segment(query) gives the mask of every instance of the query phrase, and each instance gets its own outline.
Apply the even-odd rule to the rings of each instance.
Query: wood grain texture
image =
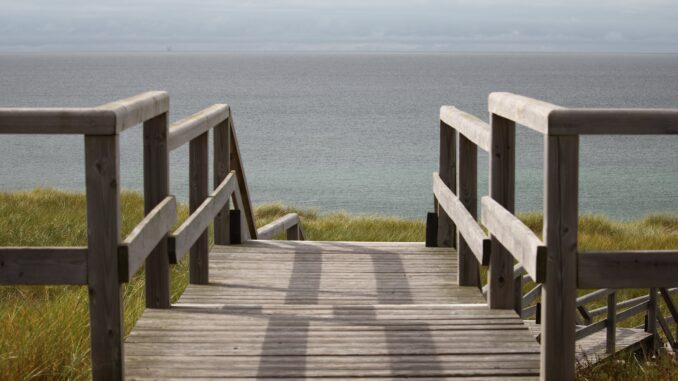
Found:
[[[169,195],[169,152],[167,144],[168,130],[168,116],[166,112],[145,121],[143,125],[144,209],[147,215]],[[167,240],[164,236],[145,259],[145,299],[147,308],[170,308],[170,280],[168,246]],[[146,108],[137,108],[138,112],[145,118]],[[122,109],[127,110],[123,103]],[[151,111],[156,110],[150,106]]]
[[[534,280],[539,283],[543,282],[545,278],[546,264],[546,248],[539,238],[524,224],[518,218],[495,201],[489,197],[482,197],[481,220],[492,236],[497,238],[504,248],[506,248],[531,277]]]
[[[554,135],[673,135],[678,134],[678,109],[560,109],[552,111],[549,115],[549,134]]]
[[[214,127],[213,132],[213,187],[216,189],[230,173],[230,123],[228,119]],[[214,243],[217,245],[225,245],[230,243],[229,232],[229,215],[230,203],[228,200],[224,206],[214,218]],[[230,108],[228,112],[230,116]]]
[[[456,255],[448,248],[425,248],[423,243],[372,243],[350,242],[276,241],[257,240],[234,246],[214,246],[210,261],[211,281],[210,285],[190,285],[178,303],[171,310],[146,310],[126,341],[127,379],[162,378],[286,378],[305,379],[317,377],[340,379],[422,377],[428,379],[511,379],[517,377],[534,380],[538,377],[538,346],[528,329],[513,311],[489,310],[477,287],[460,287],[456,285],[454,266]],[[417,269],[427,270],[429,261],[449,264],[450,269],[437,275],[417,275]],[[434,279],[447,279],[446,284],[436,283]]]
[[[457,189],[456,184],[456,136],[453,128],[440,121],[440,128],[439,168],[438,174],[443,183],[452,193],[456,193]],[[438,204],[436,210],[438,217],[438,247],[456,247],[456,228],[451,218],[447,214],[445,210]]]
[[[515,122],[491,113],[491,124],[492,144],[490,156],[489,196],[511,213],[514,213],[515,191]],[[491,252],[488,276],[488,303],[492,309],[505,309],[514,308],[514,293],[513,256],[501,244],[497,238],[491,236]]]
[[[123,378],[123,308],[121,290],[119,279],[118,246],[120,238],[119,169],[119,135],[110,136],[85,136],[85,174],[87,209],[88,262],[87,267],[91,341],[92,377],[96,380],[119,380]]]
[[[189,142],[189,209],[190,213],[194,213],[209,196],[209,145],[209,133],[206,131]],[[189,272],[189,279],[190,283],[201,284],[207,284],[209,281],[209,245],[208,228],[205,228],[192,245],[190,249]]]
[[[247,182],[237,139],[237,135],[233,126],[233,116],[231,111],[229,109],[229,117],[228,119],[230,135],[230,161],[231,169],[236,172],[238,182],[239,196],[243,201],[239,207],[243,212],[244,222],[246,223],[248,235],[251,239],[257,239],[257,231]]]
[[[438,201],[440,208],[446,212],[456,224],[461,235],[465,240],[465,242],[477,261],[485,265],[489,263],[490,257],[489,244],[489,240],[472,215],[444,183],[437,173],[433,173],[433,191]]]
[[[576,304],[577,274],[578,204],[578,192],[579,142],[577,136],[571,137],[544,137],[546,162],[544,172],[545,192],[545,205],[544,238],[547,248],[547,263],[546,278],[542,291],[542,309],[541,370],[541,379],[546,380],[554,379],[575,380],[575,336],[574,332]]]
[[[161,239],[165,237],[176,221],[176,201],[174,196],[168,196],[146,215],[142,220],[125,239],[118,248],[120,282],[128,282],[145,261],[146,258],[157,245]]]
[[[87,247],[1,247],[0,252],[0,285],[87,285]]]
[[[115,133],[120,133],[126,129],[155,118],[169,112],[169,96],[167,92],[163,91],[149,91],[127,98],[102,105],[92,109],[97,112],[104,110],[112,112],[115,116]]]
[[[504,92],[494,92],[489,95],[488,104],[490,113],[497,115],[532,129],[545,135],[549,134],[550,129],[549,118],[550,114],[556,110],[562,109],[562,107],[531,98],[510,93]]]
[[[229,109],[228,105],[222,104],[216,104],[209,107],[187,117],[171,124],[169,129],[168,146],[171,151],[189,142],[208,131],[219,124],[227,120],[229,113]]]
[[[116,116],[114,112],[107,110],[97,110],[89,108],[0,108],[0,134],[76,134],[99,135],[111,135],[116,133]]]
[[[578,254],[577,263],[577,284],[579,288],[598,288],[602,287],[617,288],[634,288],[667,287],[678,286],[678,251],[648,251],[596,252],[583,252]]]
[[[457,195],[459,200],[475,221],[477,220],[477,195],[478,191],[477,186],[477,148],[475,144],[460,132],[457,135],[458,148],[457,157]],[[459,225],[457,235],[459,263],[458,270],[458,281],[460,286],[472,286],[481,287],[480,269],[479,261],[477,261],[471,248],[461,232],[462,227]],[[483,243],[483,259],[480,264],[486,265],[489,264],[489,252],[491,244],[490,240],[486,237]],[[489,124],[487,130],[489,141]]]
[[[237,189],[237,181],[235,173],[231,172],[222,182],[220,186],[206,198],[172,234],[170,238],[170,257],[172,263],[177,263],[195,242],[202,235],[216,215],[221,211],[231,195]]]
[[[442,106],[440,110],[440,119],[444,124],[453,128],[476,146],[487,152],[491,150],[491,129],[489,124],[470,114],[460,110],[452,106]]]

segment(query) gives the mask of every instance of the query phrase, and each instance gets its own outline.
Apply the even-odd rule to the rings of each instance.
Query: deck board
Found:
[[[413,377],[444,380],[537,379],[539,368],[539,348],[528,328],[513,311],[489,310],[478,288],[456,286],[456,254],[448,249],[425,248],[421,243],[378,243],[286,241],[251,241],[242,245],[214,247],[210,255],[210,285],[190,285],[177,303],[169,310],[147,309],[125,342],[126,377],[131,380],[246,379],[395,379]]]

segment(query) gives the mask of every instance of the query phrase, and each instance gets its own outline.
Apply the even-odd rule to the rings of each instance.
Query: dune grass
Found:
[[[89,321],[87,293],[85,287],[41,286],[2,286],[0,292],[0,380],[86,380],[90,378],[89,350]],[[86,245],[85,200],[83,195],[46,189],[25,192],[0,193],[0,246],[71,246]],[[303,210],[272,204],[256,208],[257,225],[261,226],[289,212],[297,212],[301,217],[307,239],[320,240],[402,241],[424,241],[425,225],[420,221],[374,216],[352,216],[346,213],[322,214],[312,210]],[[585,250],[628,249],[678,249],[678,216],[650,216],[636,221],[618,222],[597,216],[583,216],[580,222],[580,247]],[[579,380],[663,380],[678,379],[678,362],[669,353],[650,360],[630,358],[610,361],[598,366],[579,369]],[[144,309],[143,274],[139,273],[124,288],[125,328],[128,333]],[[121,197],[122,235],[126,236],[143,217],[143,199],[139,194],[124,192]],[[187,285],[187,264],[185,260],[172,268],[172,297],[175,301]],[[540,215],[530,214],[520,217],[535,231],[540,232],[542,220]],[[625,290],[625,297],[643,294],[647,290]],[[187,217],[186,206],[179,209],[180,221]]]

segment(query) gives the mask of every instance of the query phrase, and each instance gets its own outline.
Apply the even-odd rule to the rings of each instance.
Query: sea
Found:
[[[345,211],[352,214],[393,216],[421,220],[432,208],[432,173],[438,169],[439,107],[449,104],[488,120],[487,101],[490,92],[507,91],[570,107],[678,107],[678,54],[579,54],[345,53],[197,53],[161,52],[154,53],[0,54],[0,107],[90,107],[150,90],[167,90],[170,95],[170,119],[177,120],[218,102],[231,105],[251,196],[255,204],[276,202],[323,212]],[[616,219],[636,219],[651,213],[678,213],[678,136],[584,136],[580,145],[580,212],[606,215]],[[57,136],[1,135],[0,140],[0,192],[46,187],[77,191],[84,191],[84,149],[82,136]],[[516,151],[516,211],[537,212],[543,211],[543,137],[518,125]],[[129,191],[143,190],[141,127],[124,131],[121,138],[121,187]],[[188,195],[188,153],[185,147],[171,153],[171,192],[184,202]],[[479,196],[487,194],[488,154],[479,153]]]

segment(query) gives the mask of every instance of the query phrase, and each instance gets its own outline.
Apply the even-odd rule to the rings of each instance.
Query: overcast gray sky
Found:
[[[180,1],[176,0],[50,0],[0,0],[0,51],[156,51],[170,48],[175,51],[194,50],[225,51],[259,50],[400,51],[611,51],[634,52],[678,52],[678,0],[411,0],[263,0],[259,1],[229,0]]]

